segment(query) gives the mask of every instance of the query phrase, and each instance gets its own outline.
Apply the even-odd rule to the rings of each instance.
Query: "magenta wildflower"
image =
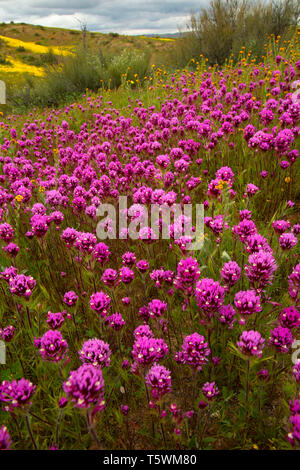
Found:
[[[290,421],[293,427],[292,431],[289,433],[288,434],[287,438],[289,442],[293,445],[299,445],[300,443],[300,414],[298,414],[290,417]]]
[[[221,324],[226,325],[227,325],[230,330],[233,326],[233,324],[236,320],[236,312],[233,307],[233,306],[229,304],[230,305],[224,305],[220,307],[218,313],[217,312],[217,317]]]
[[[136,257],[134,253],[132,252],[127,252],[123,254],[122,258],[122,262],[125,266],[130,267],[134,266],[134,265],[136,261]]]
[[[179,289],[183,290],[185,292],[189,293],[193,291],[193,287],[195,283],[200,277],[200,269],[197,260],[194,258],[191,257],[187,258],[182,258],[178,264],[177,269],[177,274],[174,280],[174,286]]]
[[[149,338],[145,335],[138,337],[135,341],[133,345],[132,354],[133,359],[140,365],[145,366],[157,361],[165,356],[168,352],[168,348],[166,344],[163,339]]]
[[[122,281],[124,284],[128,284],[132,282],[134,278],[134,272],[129,268],[125,266],[126,267],[122,267],[119,271],[121,283]]]
[[[0,328],[0,338],[5,342],[10,342],[13,338],[15,334],[15,330],[14,326],[10,325],[7,326],[3,328]]]
[[[298,242],[297,237],[296,238],[292,232],[286,232],[288,233],[283,233],[279,238],[279,244],[282,250],[288,250],[294,247]]]
[[[273,220],[272,227],[273,227],[275,232],[281,235],[281,234],[285,232],[289,229],[291,224],[290,223],[289,221],[281,220],[275,220],[274,222]]]
[[[35,344],[39,349],[40,354],[43,359],[47,361],[53,361],[58,362],[64,358],[68,350],[68,345],[67,341],[63,339],[62,335],[59,331],[55,330],[49,330],[40,338],[35,338]]]
[[[17,244],[13,243],[10,242],[7,246],[1,248],[6,252],[6,253],[13,257],[17,256],[17,255],[19,251],[19,246]]]
[[[153,299],[153,300],[149,302],[148,307],[149,317],[153,319],[153,318],[160,317],[167,311],[167,303],[162,301],[158,299]]]
[[[262,351],[264,347],[265,343],[264,339],[258,331],[251,330],[249,331],[243,331],[237,343],[237,345],[241,352],[247,356],[253,356],[262,357]]]
[[[196,369],[201,370],[203,365],[209,360],[207,358],[210,354],[210,350],[208,344],[203,336],[195,332],[195,333],[185,337],[180,352],[175,353],[175,360],[180,363],[187,364]]]
[[[196,283],[195,295],[198,306],[201,309],[205,312],[210,316],[219,309],[219,308],[223,303],[225,294],[225,290],[219,283],[219,282],[209,278],[204,278]]]
[[[139,260],[136,264],[137,269],[141,272],[143,273],[147,271],[149,268],[149,264],[147,260]]]
[[[12,293],[20,297],[25,297],[25,299],[28,299],[31,295],[36,283],[32,276],[27,276],[23,274],[16,274],[15,276],[10,278],[9,281],[9,288]]]
[[[75,306],[77,302],[78,298],[77,294],[73,291],[69,291],[64,294],[63,301],[66,305],[71,306]]]
[[[239,224],[234,226],[232,230],[234,234],[238,235],[240,239],[242,242],[246,240],[250,235],[253,235],[258,232],[255,223],[250,219],[251,220],[245,219],[243,219]]]
[[[241,316],[243,318],[252,314],[259,313],[262,309],[260,301],[260,297],[258,296],[254,290],[249,290],[245,291],[239,291],[235,296],[234,301],[235,305]]]
[[[293,343],[294,339],[290,329],[280,326],[271,330],[271,335],[268,341],[269,346],[274,346],[277,351],[277,352],[286,353],[289,351]]]
[[[283,327],[291,329],[296,328],[300,326],[300,313],[294,306],[290,306],[283,309],[278,318],[280,325]]]
[[[205,397],[209,400],[212,400],[220,393],[217,386],[216,386],[215,382],[211,382],[213,383],[206,382],[203,386],[202,388],[202,392]]]
[[[171,377],[171,372],[163,366],[156,364],[154,364],[150,369],[148,373],[145,378],[146,383],[151,389],[151,393],[154,399],[159,400],[166,394],[170,392],[172,388]]]
[[[6,223],[2,223],[1,225],[0,223],[0,237],[3,241],[8,242],[10,242],[14,237],[14,230],[10,224]]]
[[[252,285],[257,288],[263,288],[272,282],[274,276],[273,273],[277,270],[277,265],[275,260],[271,253],[263,251],[259,251],[250,255],[248,261],[249,264],[245,264],[245,272],[246,276]]]
[[[95,367],[99,367],[101,368],[110,366],[110,361],[111,351],[108,343],[96,338],[87,341],[83,343],[82,349],[78,353],[81,361],[84,363],[91,363]]]
[[[53,330],[58,329],[61,327],[64,322],[64,313],[62,312],[56,312],[56,313],[49,311],[47,314],[46,322]]]
[[[101,369],[89,364],[84,364],[76,370],[71,371],[68,379],[64,382],[63,387],[64,392],[70,397],[75,407],[82,408],[88,408],[92,405],[97,405],[104,404],[104,382]]]
[[[121,409],[121,413],[125,416],[127,416],[127,415],[129,411],[129,407],[126,405],[121,404],[120,409]]]
[[[150,338],[154,337],[153,333],[148,324],[144,324],[139,326],[135,329],[133,334],[134,334],[135,339],[142,336],[146,336],[149,338]]]
[[[257,233],[252,235],[248,236],[244,242],[245,243],[246,251],[251,254],[261,251],[272,253],[272,250],[268,243],[267,239],[265,238],[261,235]]]
[[[118,331],[122,329],[126,323],[121,314],[119,313],[115,313],[111,315],[105,318],[107,319],[104,319],[110,324],[108,325],[116,331]]]
[[[230,261],[226,263],[222,266],[221,272],[221,276],[224,280],[227,286],[231,287],[235,285],[240,278],[241,274],[241,269],[238,264],[234,261]]]
[[[90,300],[89,304],[92,310],[96,311],[98,313],[104,318],[107,314],[107,310],[109,309],[111,300],[109,296],[102,291],[100,291],[92,294]]]
[[[3,402],[5,405],[4,410],[12,412],[16,408],[22,409],[25,408],[27,409],[32,403],[31,398],[35,390],[36,386],[34,385],[28,380],[22,377],[21,379],[10,382],[6,380],[1,383],[0,388],[0,402]]]
[[[297,264],[288,278],[289,284],[289,293],[292,299],[296,299],[296,302],[300,292],[300,264]]]
[[[119,283],[119,275],[117,271],[113,269],[109,268],[103,272],[101,279],[103,283],[109,287],[116,287]]]
[[[97,261],[103,265],[108,261],[110,254],[109,248],[108,247],[105,243],[101,242],[94,246],[92,253],[92,257],[97,260]]]
[[[7,429],[3,424],[0,429],[0,450],[9,450],[10,446],[11,448],[12,442],[10,436]]]
[[[300,383],[300,361],[298,360],[294,365],[292,371],[295,379],[297,383]],[[300,407],[299,408],[299,415],[300,413]],[[300,405],[300,403],[298,404]]]

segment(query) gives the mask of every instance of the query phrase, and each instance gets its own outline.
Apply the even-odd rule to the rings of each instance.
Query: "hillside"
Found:
[[[127,36],[116,33],[103,34],[98,32],[91,32],[87,31],[84,35],[83,31],[67,29],[31,25],[23,23],[2,23],[0,26],[0,75],[3,79],[10,80],[17,80],[22,79],[15,74],[23,75],[25,73],[30,76],[43,76],[45,72],[45,67],[59,62],[61,56],[68,54],[77,46],[84,43],[91,49],[100,53],[110,55],[117,54],[126,49],[149,50],[151,57],[151,61],[155,62],[156,58],[165,53],[175,39],[175,38],[139,36]]]

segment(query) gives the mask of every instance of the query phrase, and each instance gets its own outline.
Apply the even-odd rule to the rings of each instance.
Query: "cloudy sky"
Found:
[[[209,0],[0,0],[0,22],[24,22],[39,25],[61,27],[76,29],[80,29],[80,22],[86,23],[89,31],[116,32],[127,34],[170,33],[178,31],[178,27],[185,29],[186,20],[192,11],[198,11]]]

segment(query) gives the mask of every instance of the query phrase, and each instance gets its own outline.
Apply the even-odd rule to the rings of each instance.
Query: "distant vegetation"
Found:
[[[197,59],[201,54],[208,59],[209,64],[223,64],[231,55],[235,61],[239,58],[240,51],[243,46],[247,51],[251,50],[252,54],[262,58],[265,52],[265,46],[267,37],[273,34],[275,38],[279,38],[282,42],[290,40],[293,36],[299,23],[300,5],[299,0],[211,0],[209,5],[205,7],[198,13],[192,13],[187,24],[188,32],[181,35],[174,45],[167,60],[169,65],[177,66],[185,66],[192,58]]]
[[[286,47],[298,28],[300,7],[297,0],[211,0],[208,6],[190,15],[184,32],[171,35],[135,36],[125,36],[115,32],[107,34],[89,32],[86,25],[81,25],[81,31],[28,25],[22,23],[0,24],[0,73],[7,83],[9,101],[19,109],[35,106],[57,106],[66,101],[75,99],[87,89],[94,91],[101,89],[116,89],[123,83],[128,86],[137,88],[143,85],[145,75],[150,77],[153,64],[172,72],[179,68],[193,69],[205,58],[209,65],[222,65],[229,60],[236,65],[246,54],[259,61],[264,59],[266,44],[271,38],[274,48]]]

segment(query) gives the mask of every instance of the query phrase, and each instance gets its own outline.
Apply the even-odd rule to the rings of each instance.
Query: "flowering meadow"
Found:
[[[300,199],[299,142],[300,101],[299,96],[300,61],[289,47],[274,51],[271,47],[260,64],[243,52],[236,66],[229,61],[223,68],[209,67],[204,59],[192,68],[171,73],[153,66],[153,76],[145,88],[124,82],[118,91],[84,95],[82,99],[60,109],[34,110],[26,115],[0,117],[0,242],[0,337],[6,348],[6,364],[0,364],[0,449],[22,450],[35,449],[296,449],[300,444],[300,334],[299,203]],[[118,207],[119,196],[127,196],[130,208],[123,215],[128,222],[139,222],[143,208],[156,204],[162,208],[178,204],[204,204],[204,244],[200,250],[189,250],[191,239],[181,233],[184,224],[193,226],[193,220],[174,216],[167,227],[170,239],[156,238],[151,227],[142,227],[138,239],[111,238],[111,220],[105,220],[107,239],[97,238],[98,211],[103,203]]]

